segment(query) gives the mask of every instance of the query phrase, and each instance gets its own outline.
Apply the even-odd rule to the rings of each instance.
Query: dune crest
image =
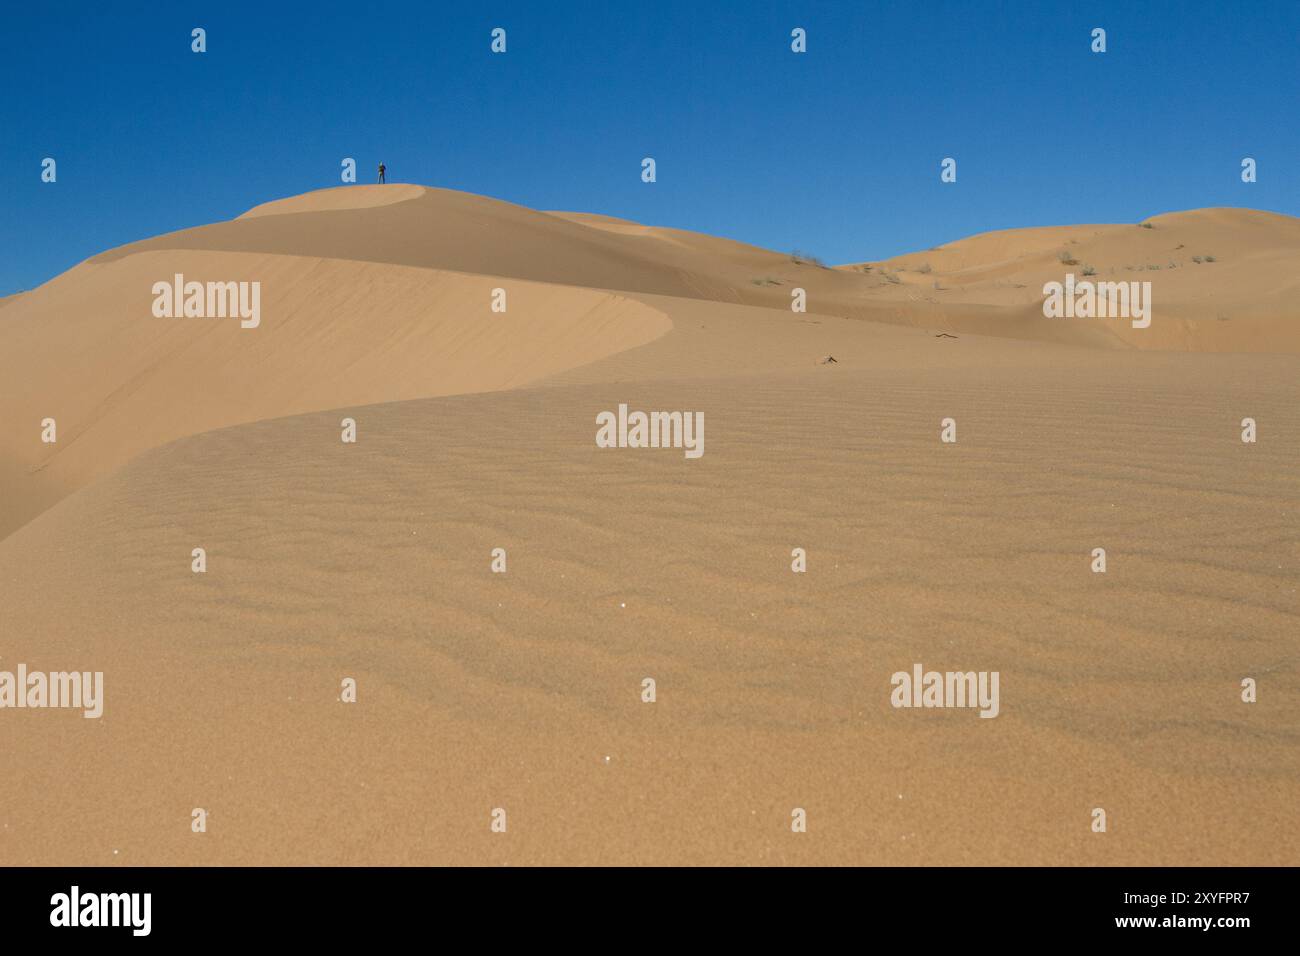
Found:
[[[257,205],[239,216],[238,221],[266,216],[376,208],[415,199],[426,193],[426,188],[418,185],[393,183],[381,185],[353,185],[327,188]]]

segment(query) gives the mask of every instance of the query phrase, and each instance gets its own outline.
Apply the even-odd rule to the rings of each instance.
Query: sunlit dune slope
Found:
[[[492,291],[503,280],[376,263],[253,253],[169,250],[86,263],[24,297],[20,304],[0,311],[0,379],[6,384],[0,399],[0,499],[0,537],[66,493],[155,445],[212,428],[322,408],[417,397],[513,388],[653,339],[672,326],[661,312],[619,294],[518,280],[510,281],[507,313],[491,312]],[[151,287],[178,272],[192,279],[247,279],[261,282],[261,325],[243,329],[238,318],[154,318]],[[55,419],[57,442],[41,442],[41,421]]]
[[[989,370],[976,362],[924,369],[831,367],[672,382],[611,382],[412,401],[357,408],[358,443],[339,442],[337,410],[207,432],[144,454],[0,542],[0,603],[6,608],[5,662],[105,672],[105,716],[95,722],[75,712],[10,711],[0,723],[2,847],[7,862],[81,865],[403,863],[1295,864],[1297,553],[1294,522],[1300,387],[1291,358],[1127,354],[1034,349]],[[917,662],[938,669],[998,669],[1001,713],[990,721],[967,709],[904,712],[890,707],[890,675]],[[705,412],[705,451],[598,449],[593,442],[595,412],[618,405]],[[1243,446],[1236,424],[1254,414],[1270,438]],[[960,442],[940,444],[937,424],[949,414],[961,424]],[[1260,679],[1259,704],[1241,704],[1239,680]],[[1089,573],[1089,551],[1108,548],[1109,573]],[[493,807],[509,811],[509,834],[489,832]],[[191,808],[210,812],[207,834],[190,833]],[[808,811],[808,834],[790,833],[792,807]],[[791,574],[791,548],[807,549],[808,573]],[[357,679],[358,703],[338,701],[343,677]],[[1089,813],[1102,806],[1111,832],[1092,834]],[[507,550],[508,573],[491,573],[492,549]],[[191,573],[192,548],[207,549],[207,572]],[[656,679],[657,702],[641,702],[644,678]]]

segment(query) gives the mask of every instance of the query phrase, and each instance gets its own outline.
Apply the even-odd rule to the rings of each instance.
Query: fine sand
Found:
[[[0,864],[458,863],[1295,864],[1300,861],[1300,664],[1300,220],[1248,210],[1202,209],[1131,224],[1025,229],[982,235],[886,262],[833,268],[731,241],[596,215],[540,212],[468,194],[398,184],[327,190],[259,206],[239,218],[111,250],[0,306],[0,669],[104,671],[104,717],[84,720],[79,710],[0,709]],[[1043,318],[1041,285],[1087,265],[1102,279],[1153,282],[1154,322]],[[177,273],[194,280],[260,280],[262,325],[242,330],[237,319],[153,318],[151,286]],[[1000,713],[891,707],[891,674],[924,668],[1000,672]],[[704,412],[706,450],[596,448],[596,414],[619,407]],[[940,442],[941,419],[957,420],[958,442]],[[792,548],[807,549],[807,573],[791,573]],[[356,419],[357,443],[339,441],[342,418]],[[40,442],[43,418],[57,419],[58,442]],[[491,573],[493,548],[507,550],[508,572]],[[808,313],[790,311],[792,289],[807,291]],[[194,547],[207,549],[207,573],[190,571]],[[357,680],[357,703],[339,701],[345,677]],[[1090,572],[1095,547],[1107,549],[1107,573]],[[1245,417],[1257,420],[1258,442],[1240,441]],[[493,808],[506,809],[507,833],[491,832]],[[207,833],[191,832],[193,809],[207,810]],[[1246,677],[1258,681],[1258,703],[1240,699]],[[807,811],[807,833],[791,832],[793,809]],[[1094,808],[1106,810],[1107,833],[1092,832]],[[506,290],[507,312],[492,312],[493,289]]]

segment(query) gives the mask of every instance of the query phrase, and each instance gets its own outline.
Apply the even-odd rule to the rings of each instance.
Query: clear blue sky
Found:
[[[798,247],[834,263],[884,257],[996,228],[1139,219],[1165,211],[1223,204],[1300,213],[1300,1],[1181,2],[811,2],[672,0],[492,3],[384,2],[168,2],[8,4],[0,28],[0,295],[35,286],[98,251],[144,237],[237,215],[257,203],[339,183],[340,160],[355,156],[363,182],[382,158],[392,180],[463,189],[539,208],[591,211],[726,236],[781,250]],[[938,163],[947,155],[958,159],[958,183],[941,184]],[[1091,54],[1089,33],[1097,25],[1108,30],[1108,53]],[[808,31],[808,53],[791,53],[789,31],[799,25]],[[490,30],[507,29],[507,54],[490,54]],[[1243,156],[1258,160],[1258,183],[1239,181]],[[190,52],[190,30],[207,29],[208,53]],[[640,182],[640,160],[657,159],[658,183]],[[40,182],[42,158],[58,162],[58,183]]]

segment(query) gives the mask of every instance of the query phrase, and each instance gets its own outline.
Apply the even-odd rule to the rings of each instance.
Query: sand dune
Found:
[[[240,218],[114,249],[25,294],[1,301],[0,600],[7,614],[0,666],[104,671],[107,701],[100,720],[61,710],[0,713],[0,858],[9,863],[992,863],[1295,864],[1299,757],[1296,659],[1300,368],[1295,327],[1297,220],[1243,210],[1197,210],[1133,225],[1011,230],[861,268],[828,268],[744,244],[590,214],[546,213],[446,190],[394,185],[322,191],[258,206]],[[1101,273],[1177,252],[1178,268],[1136,273],[1159,284],[1150,338],[1115,323],[1045,320],[1033,290],[1062,272],[1061,249]],[[925,666],[1001,671],[1002,714],[896,710],[889,705],[891,672]],[[595,447],[595,414],[622,404],[705,412],[706,454]],[[152,317],[150,285],[178,271],[191,278],[261,281],[263,323]],[[509,833],[490,833],[491,808],[508,809]],[[341,678],[358,679],[358,703],[338,701]],[[190,833],[192,808],[210,811],[209,833]],[[39,443],[44,416],[58,418],[59,442]],[[938,441],[943,417],[959,421],[958,444]],[[1238,698],[1245,676],[1261,682],[1257,705]],[[1241,418],[1259,421],[1259,443],[1240,442]],[[808,549],[808,573],[790,572],[791,548]],[[808,810],[808,833],[790,833],[791,808]],[[808,313],[789,311],[792,287],[809,291]],[[1108,573],[1088,570],[1095,546],[1109,549]],[[340,442],[341,417],[357,419],[358,442]],[[1096,806],[1111,815],[1108,834],[1089,831]],[[191,573],[192,548],[208,549],[208,572]],[[492,289],[508,290],[508,312],[491,312]],[[495,547],[509,553],[507,574],[490,572]],[[657,702],[640,701],[643,678],[658,681]]]
[[[389,189],[393,186],[341,187],[258,207],[259,215],[182,231],[127,245],[95,257],[92,262],[112,261],[144,251],[176,249],[255,252],[376,262],[599,288],[788,306],[790,292],[751,284],[766,269],[778,278],[820,272],[829,290],[857,290],[865,284],[855,276],[794,264],[788,256],[739,243],[682,233],[695,243],[681,241],[673,229],[630,235],[480,196],[428,187],[416,196],[404,191],[402,201],[383,205],[364,197],[349,201],[334,197]],[[700,246],[713,253],[707,257],[697,256]]]
[[[1223,358],[1114,370],[1086,355],[1057,369],[804,372],[716,381],[588,385],[372,406],[358,411],[360,442],[342,446],[332,412],[197,435],[149,454],[62,503],[0,545],[0,589],[10,622],[4,661],[105,668],[110,698],[99,727],[75,715],[24,712],[0,726],[11,767],[2,787],[7,860],[91,863],[398,862],[1293,863],[1296,783],[1296,539],[1277,522],[1295,510],[1293,445],[1242,448],[1228,419],[1247,407],[1278,433],[1295,434],[1300,389],[1241,360],[1217,386]],[[595,450],[591,415],[617,402],[707,409],[711,444],[702,460]],[[888,708],[889,673],[913,663],[1001,670],[1004,714],[988,722],[969,712],[910,714]],[[945,413],[958,416],[966,444],[941,447],[934,427]],[[1236,699],[1239,677],[1256,674],[1268,696],[1251,708]],[[1109,576],[1088,573],[1088,552],[1098,542],[1111,549]],[[201,840],[187,830],[192,806],[211,810],[212,830]],[[788,832],[793,806],[811,814],[806,842]],[[511,814],[505,839],[488,832],[492,807]],[[337,702],[342,677],[359,680],[358,705]],[[789,573],[791,547],[808,548],[809,574]],[[1087,829],[1094,806],[1112,815],[1109,835]],[[190,573],[190,548],[208,548],[209,572]],[[508,574],[489,573],[491,548],[507,548]],[[658,681],[658,702],[640,702],[640,681]]]
[[[728,240],[586,214],[538,212],[496,200],[447,190],[403,188],[401,201],[376,207],[381,186],[335,188],[257,207],[258,216],[181,231],[108,252],[91,261],[114,259],[146,249],[230,250],[341,258],[788,309],[794,287],[806,289],[809,311],[924,327],[945,326],[972,333],[1108,347],[1220,351],[1300,352],[1300,319],[1294,306],[1300,287],[1300,219],[1252,210],[1210,209],[1152,217],[1149,230],[1135,224],[1014,230],[976,237],[875,265],[874,274],[863,273],[860,265],[826,270],[813,262]],[[1041,322],[1042,284],[1091,265],[1101,280],[1151,281],[1161,320],[1139,333],[1122,323]],[[887,268],[897,283],[881,277],[880,267]],[[1063,254],[1078,261],[1071,267],[1059,261]]]
[[[977,235],[945,246],[876,263],[849,265],[842,269],[876,276],[872,296],[883,301],[911,302],[920,294],[930,303],[943,305],[957,327],[966,327],[968,309],[983,306],[1020,316],[1001,327],[1005,331],[1042,326],[1042,285],[1071,272],[1082,278],[1090,268],[1096,281],[1150,281],[1159,320],[1141,331],[1116,322],[1104,329],[1131,347],[1207,351],[1300,352],[1300,219],[1256,210],[1214,208],[1154,216],[1143,224],[1099,225],[1020,229]],[[987,317],[980,317],[972,331],[989,332]]]
[[[1300,223],[1289,217],[1243,210],[1206,210],[1155,217],[1150,225],[1016,230],[980,236],[873,267],[835,269],[728,240],[589,214],[538,212],[504,202],[447,190],[394,184],[327,189],[260,205],[234,220],[169,234],[103,253],[31,293],[1,301],[7,348],[0,357],[0,373],[13,385],[0,401],[0,416],[29,427],[8,430],[0,447],[0,535],[20,525],[67,493],[157,444],[207,429],[328,407],[515,387],[644,343],[667,330],[672,312],[695,313],[697,301],[769,308],[784,316],[754,347],[787,352],[770,367],[797,367],[807,359],[797,345],[816,324],[836,318],[1107,348],[1300,352],[1300,325],[1292,305],[1300,291]],[[1041,284],[1085,263],[1104,274],[1152,280],[1159,316],[1150,329],[1133,330],[1123,321],[1044,321]],[[183,321],[150,318],[150,287],[178,273],[206,281],[261,277],[272,321],[250,338],[229,323],[190,329]],[[868,355],[892,337],[877,327],[839,340]],[[491,290],[508,281],[515,298],[507,319],[489,312]],[[753,368],[748,336],[712,370]],[[37,424],[48,416],[64,423],[64,441],[42,446]],[[1160,260],[1176,255],[1180,269],[1132,272],[1117,264]],[[812,319],[790,315],[791,292],[803,288]],[[1066,268],[1057,257],[1064,250],[1082,264]],[[858,348],[863,334],[883,343]],[[1217,260],[1190,265],[1193,255]]]
[[[147,448],[213,428],[334,406],[510,388],[651,340],[672,325],[663,313],[619,294],[512,279],[505,315],[491,312],[492,290],[505,280],[365,262],[257,254],[177,250],[84,264],[27,296],[21,306],[3,311],[6,348],[0,356],[0,374],[7,383],[0,415],[15,426],[4,431],[0,535],[22,524],[63,494],[119,466]],[[177,272],[196,279],[258,278],[263,284],[263,326],[243,329],[238,320],[153,318],[151,284]],[[40,421],[52,416],[61,430],[57,444],[42,444]]]

